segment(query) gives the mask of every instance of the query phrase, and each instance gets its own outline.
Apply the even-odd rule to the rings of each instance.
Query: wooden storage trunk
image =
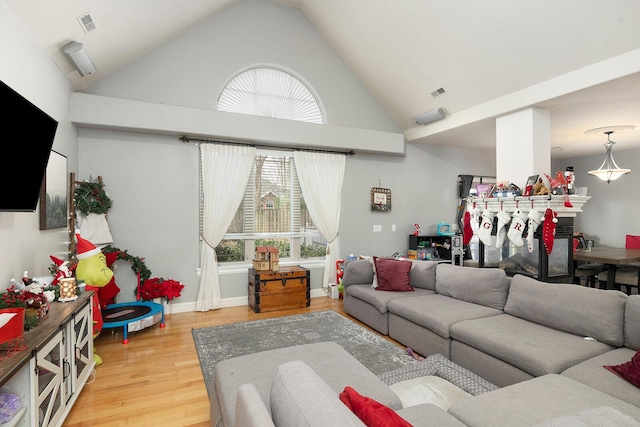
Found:
[[[291,266],[289,267],[280,267],[279,271],[260,271],[253,269],[249,269],[249,274],[248,295],[249,305],[256,313],[273,311],[296,308],[307,307],[310,305],[310,279],[309,270],[299,266]]]

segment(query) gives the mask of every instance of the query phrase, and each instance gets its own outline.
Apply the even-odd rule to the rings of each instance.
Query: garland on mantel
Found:
[[[111,200],[104,190],[104,184],[94,181],[77,182],[74,197],[76,211],[80,211],[86,217],[89,213],[102,214],[106,214],[111,207],[112,203]]]

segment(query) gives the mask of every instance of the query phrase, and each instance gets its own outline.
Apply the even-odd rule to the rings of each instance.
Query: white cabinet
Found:
[[[53,426],[61,426],[87,380],[91,374],[95,365],[93,358],[93,342],[92,291],[80,295],[77,301],[61,303],[57,302],[52,303],[48,316],[34,329],[24,333],[26,349],[0,362],[0,372],[3,388],[19,395],[25,410],[16,416],[11,425],[48,427]]]

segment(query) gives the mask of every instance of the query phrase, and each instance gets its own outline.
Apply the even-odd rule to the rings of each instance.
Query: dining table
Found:
[[[640,262],[640,249],[632,249],[613,247],[601,246],[597,246],[589,249],[578,249],[573,252],[573,261],[581,261],[604,264],[607,270],[607,278],[606,289],[613,289],[620,290],[620,286],[615,283],[615,276],[617,267],[623,265],[638,262]]]

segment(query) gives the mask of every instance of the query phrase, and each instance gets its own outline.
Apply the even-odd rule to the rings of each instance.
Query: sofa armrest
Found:
[[[244,384],[238,387],[236,399],[235,427],[275,427],[270,415],[269,411],[262,400],[257,390],[253,384]]]

